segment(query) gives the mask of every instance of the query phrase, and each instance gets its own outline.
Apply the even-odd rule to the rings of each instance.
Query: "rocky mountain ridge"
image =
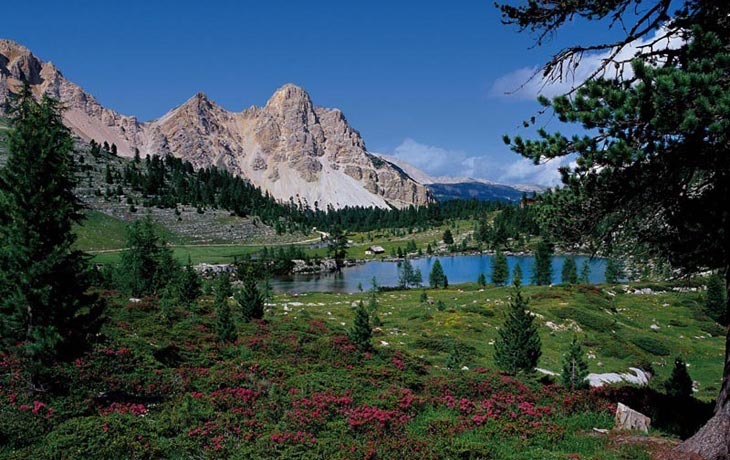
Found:
[[[263,107],[253,106],[241,112],[231,112],[217,105],[201,92],[156,120],[141,122],[135,117],[120,114],[103,106],[79,86],[65,78],[52,62],[42,62],[26,48],[10,40],[0,40],[0,102],[5,101],[11,92],[16,92],[27,82],[36,96],[48,95],[60,100],[65,105],[64,119],[67,125],[81,139],[116,144],[119,155],[132,157],[137,150],[142,155],[173,155],[189,161],[196,167],[216,166],[225,168],[249,180],[279,200],[299,202],[317,208],[354,206],[399,207],[429,204],[433,199],[428,189],[399,168],[367,152],[364,141],[358,132],[351,127],[340,110],[315,106],[306,91],[290,83],[278,89]]]

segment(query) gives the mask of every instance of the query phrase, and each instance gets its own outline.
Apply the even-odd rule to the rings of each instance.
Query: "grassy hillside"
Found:
[[[578,337],[586,353],[596,358],[588,360],[590,372],[626,372],[630,366],[651,364],[657,374],[656,383],[669,377],[675,356],[682,356],[689,364],[690,375],[699,383],[698,397],[709,400],[716,397],[721,380],[724,351],[724,329],[712,322],[702,311],[702,294],[695,292],[673,292],[670,285],[657,285],[654,289],[668,290],[660,294],[640,295],[626,292],[620,287],[577,286],[573,287],[524,287],[525,294],[530,298],[530,310],[536,314],[543,345],[543,355],[538,366],[554,372],[560,373],[562,356],[574,334]],[[419,301],[423,290],[417,289],[380,293],[378,314],[384,324],[374,339],[378,346],[408,351],[429,361],[435,366],[444,366],[454,342],[463,344],[470,353],[469,366],[493,367],[493,342],[497,335],[497,329],[504,321],[512,288],[490,287],[481,290],[475,285],[463,285],[443,290],[425,290],[430,301],[426,303]],[[353,317],[353,303],[366,298],[365,294],[308,293],[295,296],[277,295],[275,310],[289,309],[281,314],[297,317],[302,314],[326,322],[336,329],[345,330],[341,323],[350,324]],[[440,300],[446,306],[441,312],[437,305]]]
[[[592,428],[611,428],[617,399],[677,407],[652,390],[568,391],[530,377],[510,378],[489,369],[494,326],[501,323],[509,288],[428,290],[428,296],[448,302],[444,312],[418,303],[419,291],[381,293],[378,313],[384,322],[370,353],[357,353],[344,334],[352,319],[351,304],[361,296],[331,295],[277,296],[265,322],[237,323],[238,337],[234,344],[216,342],[216,315],[209,295],[189,309],[178,307],[167,321],[153,300],[127,304],[126,298],[109,298],[109,319],[93,350],[75,362],[56,368],[58,392],[27,397],[21,363],[0,354],[0,427],[0,457],[10,459],[33,458],[331,458],[430,459],[453,458],[526,459],[649,459],[645,447],[632,444],[620,435],[597,435]],[[637,358],[666,359],[627,344],[637,337],[647,335],[685,355],[707,398],[710,384],[720,375],[721,338],[680,339],[703,333],[704,322],[694,308],[697,295],[672,293],[649,296],[617,293],[610,301],[601,289],[529,288],[533,311],[545,317],[538,320],[544,345],[543,367],[557,369],[560,355],[573,332],[550,332],[543,320],[561,320],[561,309],[572,307],[596,317],[577,315],[583,331],[577,334],[598,357],[590,362],[593,371],[601,360],[605,370],[624,367]],[[444,369],[446,336],[476,350],[469,371]],[[609,337],[633,356],[618,357],[616,349],[607,347]],[[682,414],[683,420],[702,406],[692,402]],[[653,318],[663,327],[658,333],[647,332]],[[670,428],[658,415],[653,423]],[[660,378],[668,369],[659,367]]]

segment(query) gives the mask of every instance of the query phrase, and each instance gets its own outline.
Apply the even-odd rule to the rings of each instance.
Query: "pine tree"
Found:
[[[705,310],[710,317],[717,322],[724,325],[728,324],[727,300],[725,297],[725,287],[722,278],[716,274],[712,274],[707,280],[707,290],[705,298]]]
[[[338,226],[334,228],[329,238],[328,252],[335,260],[337,270],[340,271],[344,264],[347,254],[347,249],[348,245],[347,238],[347,234]]]
[[[624,278],[623,268],[620,262],[610,257],[606,262],[605,273],[605,279],[606,283],[610,284],[614,284],[618,283],[620,279]]]
[[[522,372],[532,372],[536,366],[541,355],[541,343],[533,315],[527,312],[528,301],[523,298],[520,283],[515,283],[513,296],[507,318],[502,328],[498,332],[498,337],[495,343],[495,353],[494,357],[496,365],[505,372],[512,375]]]
[[[665,390],[668,395],[680,398],[689,398],[693,393],[693,382],[688,372],[686,364],[679,356],[675,360],[675,364],[671,376],[665,383]]]
[[[522,268],[520,263],[516,263],[513,269],[512,280],[513,285],[514,284],[520,284],[521,286],[523,275],[523,273]]]
[[[429,284],[431,288],[445,287],[445,274],[441,263],[439,259],[435,259],[433,266],[429,275]]]
[[[450,229],[446,229],[444,233],[443,234],[443,240],[446,245],[450,245],[454,243],[454,241],[452,233]]]
[[[362,301],[360,301],[356,310],[353,325],[348,334],[350,341],[361,351],[367,351],[371,349],[371,343],[372,331],[369,320],[369,316],[364,306]]]
[[[576,337],[574,336],[566,354],[564,356],[561,377],[563,385],[568,388],[573,389],[583,389],[588,387],[588,382],[586,379],[588,375],[588,366],[583,356],[582,348]]]
[[[188,257],[188,261],[184,269],[180,271],[178,278],[176,282],[178,299],[183,305],[190,306],[202,293],[202,283],[200,277],[193,267],[191,261],[190,257]]]
[[[264,297],[258,287],[256,279],[253,270],[249,267],[245,272],[243,279],[243,288],[236,293],[235,297],[240,306],[243,319],[247,322],[253,319],[262,319],[264,315]]]
[[[0,349],[15,350],[18,345],[36,367],[32,384],[41,384],[39,372],[55,359],[68,358],[81,351],[100,325],[101,305],[87,290],[90,285],[90,273],[86,256],[72,247],[75,240],[72,226],[82,220],[82,205],[73,193],[74,184],[73,139],[63,124],[58,101],[45,97],[37,103],[27,86],[9,105],[12,127],[7,136],[8,155],[6,166],[0,170]]]
[[[491,278],[493,283],[498,286],[502,286],[506,283],[509,276],[509,271],[507,259],[506,255],[500,250],[498,250],[495,255],[492,259],[492,271]]]
[[[407,289],[411,284],[414,278],[414,270],[412,265],[409,259],[405,258],[402,262],[399,271],[399,286],[404,289]]]
[[[143,219],[132,223],[127,229],[127,236],[126,249],[122,251],[118,271],[120,286],[123,290],[136,297],[155,294],[176,280],[179,275],[180,267],[173,257],[172,251],[158,234],[151,217],[147,216]]]
[[[230,276],[226,271],[217,277],[214,306],[217,314],[216,331],[221,342],[233,342],[236,337],[236,329],[229,301],[232,291]]]
[[[586,285],[590,283],[590,266],[588,260],[584,260],[583,264],[582,265],[579,281],[582,284],[586,284]]]
[[[563,264],[561,275],[561,282],[565,284],[577,284],[578,280],[577,266],[574,257],[566,257]]]
[[[477,285],[482,287],[486,286],[487,282],[486,276],[485,276],[484,272],[480,272],[480,273],[477,279]]]
[[[537,285],[549,285],[552,281],[552,248],[546,241],[539,241],[534,256],[534,260],[533,283]]]

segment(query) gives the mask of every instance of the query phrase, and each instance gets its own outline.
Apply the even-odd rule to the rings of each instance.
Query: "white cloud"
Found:
[[[433,176],[453,175],[456,171],[461,171],[461,163],[468,157],[464,152],[455,150],[450,150],[435,146],[420,143],[410,138],[406,138],[393,152],[393,156],[403,160]]]
[[[422,170],[433,177],[462,177],[482,179],[509,184],[526,184],[546,186],[554,186],[560,184],[560,176],[558,168],[571,162],[570,158],[554,159],[535,166],[531,160],[523,158],[514,161],[502,162],[496,161],[494,155],[469,155],[465,152],[421,143],[407,137],[393,152],[392,155]]]
[[[574,168],[575,164],[570,157],[565,157],[561,158],[555,158],[544,162],[536,166],[531,159],[522,158],[507,165],[498,180],[501,182],[519,184],[535,184],[549,187],[553,187],[561,183],[561,177],[558,168],[567,165]]]
[[[511,72],[498,78],[492,85],[489,91],[489,96],[513,98],[523,100],[535,100],[539,94],[550,98],[567,93],[572,89],[581,84],[597,71],[604,61],[610,57],[611,51],[586,54],[582,57],[577,68],[564,71],[560,79],[556,81],[549,81],[544,79],[541,73],[537,74],[538,66],[524,67]],[[652,36],[645,39],[636,41],[624,47],[614,59],[616,61],[622,61],[631,59],[641,52],[641,47],[654,42],[666,33],[666,29],[662,28],[656,31]],[[625,78],[629,78],[634,74],[629,64],[617,70],[612,64],[605,69],[597,76],[615,77],[619,71]],[[657,46],[671,49],[679,47],[684,41],[678,36],[674,35],[669,39],[658,42]]]

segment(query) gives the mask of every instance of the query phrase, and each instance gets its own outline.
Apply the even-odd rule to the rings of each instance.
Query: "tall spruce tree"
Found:
[[[214,307],[217,315],[216,326],[216,331],[220,342],[233,342],[236,338],[236,328],[229,299],[232,294],[232,289],[229,274],[226,272],[219,275],[216,283]]]
[[[583,389],[588,387],[588,382],[586,379],[588,375],[588,366],[583,355],[582,347],[574,335],[567,352],[564,356],[561,377],[562,382],[565,387],[573,389]]]
[[[580,124],[586,134],[569,136],[538,129],[538,140],[505,139],[516,152],[537,162],[570,155],[575,163],[561,169],[563,186],[541,197],[538,209],[545,228],[559,239],[631,252],[640,257],[669,260],[673,267],[689,272],[730,267],[730,215],[727,211],[730,190],[730,2],[703,0],[618,0],[610,2],[570,2],[550,0],[515,3],[507,1],[500,5],[503,21],[535,34],[540,45],[566,25],[584,21],[621,26],[622,33],[605,42],[591,42],[589,38],[606,36],[594,33],[583,43],[558,51],[537,74],[555,80],[566,78],[586,53],[607,53],[598,66],[571,94],[540,102],[562,122]],[[726,342],[723,379],[713,416],[706,425],[677,449],[712,460],[729,458],[730,447],[730,337]],[[639,43],[644,43],[639,52],[623,52]],[[725,289],[730,288],[730,270],[726,271]]]
[[[356,309],[354,321],[352,326],[348,334],[350,341],[361,351],[367,351],[371,349],[372,330],[369,319],[369,315],[362,301],[360,301]]]
[[[533,315],[527,311],[528,302],[522,295],[520,283],[515,283],[513,295],[505,323],[499,330],[497,339],[495,343],[495,362],[502,371],[512,375],[522,372],[532,372],[536,366],[541,355],[541,343]]]
[[[620,261],[613,258],[609,258],[606,262],[605,273],[605,279],[606,283],[611,284],[615,284],[619,282],[624,276],[623,267]]]
[[[693,381],[688,372],[686,363],[678,356],[675,360],[671,376],[669,378],[664,384],[665,390],[668,395],[680,398],[689,398],[693,393]]]
[[[17,350],[18,345],[34,365],[33,385],[40,385],[39,372],[55,359],[71,357],[81,350],[99,325],[101,306],[87,291],[90,285],[89,268],[84,254],[72,248],[75,238],[72,225],[81,221],[83,207],[73,192],[74,185],[73,140],[67,128],[63,125],[59,102],[46,97],[37,103],[26,85],[19,96],[12,98],[8,109],[12,122],[7,141],[9,154],[6,166],[0,170],[0,344],[4,350]]]
[[[561,282],[567,284],[576,284],[578,281],[577,264],[576,266],[575,258],[571,257],[566,257],[564,261],[561,273]]]
[[[520,263],[516,263],[513,269],[512,278],[512,283],[522,285],[523,271]]]
[[[500,250],[497,250],[496,254],[492,259],[492,270],[491,277],[492,281],[495,285],[500,286],[504,285],[507,281],[509,276],[509,269],[506,255]]]
[[[445,274],[441,263],[439,259],[436,259],[433,264],[429,276],[429,284],[431,288],[445,287]]]
[[[728,315],[726,294],[723,279],[717,274],[712,274],[707,280],[707,291],[705,297],[705,310],[711,318],[721,324],[726,325],[728,324]]]
[[[136,297],[155,294],[176,280],[180,271],[179,265],[173,258],[172,251],[158,233],[149,215],[144,218],[134,222],[128,226],[126,247],[121,253],[118,271],[119,283],[123,290]]]
[[[243,278],[243,288],[235,294],[235,298],[240,306],[243,319],[247,322],[253,319],[262,319],[264,315],[264,304],[265,300],[263,295],[258,287],[256,278],[252,269],[249,267],[245,272]]]
[[[535,285],[549,285],[552,281],[552,246],[548,243],[544,241],[538,242],[534,256],[534,267],[532,280]]]

